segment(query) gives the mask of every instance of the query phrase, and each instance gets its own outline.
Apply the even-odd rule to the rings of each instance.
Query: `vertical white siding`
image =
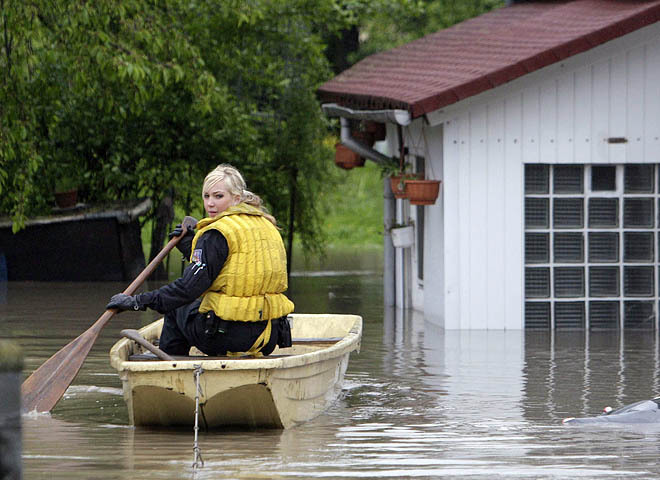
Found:
[[[581,164],[660,163],[660,26],[656,26],[633,42],[629,38],[597,48],[490,92],[482,98],[457,104],[444,114],[443,160],[433,159],[434,165],[442,165],[443,184],[442,201],[426,210],[442,209],[442,214],[431,218],[442,218],[444,223],[443,265],[437,268],[438,255],[427,254],[425,289],[428,278],[436,272],[444,279],[444,302],[425,302],[426,313],[442,315],[446,329],[519,329],[524,327],[524,165],[528,163],[568,163]],[[608,137],[626,137],[627,143],[609,144]],[[440,227],[430,221],[427,229],[431,234]],[[427,253],[437,246],[430,240],[426,245]],[[433,311],[442,303],[444,312]],[[436,147],[429,147],[431,158]]]
[[[592,68],[589,66],[581,69],[574,73],[574,101],[575,105],[574,110],[575,119],[574,130],[572,134],[575,143],[573,156],[564,160],[568,163],[584,163],[584,159],[591,159],[591,135],[592,113]],[[526,158],[522,160],[526,163]]]
[[[646,46],[646,58],[644,76],[644,103],[647,112],[660,112],[660,37]],[[644,151],[650,158],[660,147],[660,115],[647,114],[644,119],[643,132]]]
[[[644,110],[643,106],[645,99],[644,85],[645,75],[645,49],[643,46],[634,49],[629,52],[628,56],[626,85],[627,89],[626,128],[629,139],[628,147],[626,153],[628,162],[637,162],[644,157],[644,144],[642,140],[644,128]]]
[[[505,318],[505,305],[501,300],[506,292],[505,276],[507,271],[505,257],[500,247],[505,244],[505,231],[502,227],[505,223],[505,209],[504,204],[506,192],[505,183],[505,170],[500,166],[505,164],[504,126],[505,128],[505,109],[504,101],[494,102],[488,106],[487,127],[487,153],[488,159],[486,175],[487,183],[486,199],[501,198],[500,203],[492,205],[488,200],[486,214],[486,234],[487,242],[485,251],[486,259],[486,272],[501,272],[501,277],[496,281],[489,281],[485,278],[487,284],[486,313],[484,317],[484,328],[500,328],[501,319]]]
[[[423,288],[424,292],[423,299],[423,309],[429,321],[440,326],[445,326],[445,275],[445,253],[447,249],[444,238],[445,232],[444,228],[446,216],[451,214],[444,209],[444,199],[447,194],[444,183],[443,144],[443,125],[435,127],[425,127],[426,146],[427,150],[425,154],[427,170],[427,178],[442,180],[439,196],[434,207],[425,207],[425,224],[424,255],[425,271]],[[455,217],[452,221],[456,221]]]
[[[482,329],[487,327],[487,303],[489,282],[484,273],[487,269],[488,259],[487,255],[489,242],[487,225],[489,201],[488,194],[488,170],[489,160],[486,146],[487,126],[486,106],[471,111],[470,120],[470,140],[468,144],[470,149],[470,187],[467,191],[469,198],[469,213],[465,222],[468,228],[467,236],[469,244],[474,249],[469,254],[469,285],[462,285],[473,299],[469,325],[469,329]]]
[[[523,231],[524,223],[523,206],[521,200],[523,196],[523,173],[522,152],[520,141],[522,134],[522,95],[513,95],[505,100],[504,133],[503,141],[505,146],[503,165],[499,167],[504,170],[504,188],[502,208],[504,215],[504,222],[502,226],[504,234],[504,241],[500,248],[504,258],[505,270],[496,276],[502,275],[505,291],[500,300],[503,304],[505,313],[504,318],[494,318],[491,323],[494,328],[519,329],[523,328],[523,277],[521,273],[521,267],[523,260]]]
[[[460,302],[461,298],[460,279],[461,266],[460,247],[460,221],[459,200],[460,184],[458,180],[460,163],[451,159],[460,158],[461,153],[458,139],[460,135],[458,122],[449,120],[444,126],[444,139],[451,138],[444,141],[443,181],[442,192],[444,204],[443,212],[444,222],[444,260],[445,270],[438,269],[437,265],[427,264],[427,277],[432,270],[444,276],[445,284],[444,294],[445,298],[445,307],[444,312],[439,312],[443,317],[445,328],[452,329],[460,328],[461,322],[461,313]],[[435,207],[428,210],[435,210]],[[433,248],[429,245],[428,249]]]

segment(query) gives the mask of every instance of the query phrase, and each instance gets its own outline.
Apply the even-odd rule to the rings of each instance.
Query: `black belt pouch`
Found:
[[[292,340],[290,324],[288,318],[285,316],[280,318],[277,322],[278,334],[278,342],[277,344],[279,348],[287,348],[292,346]]]

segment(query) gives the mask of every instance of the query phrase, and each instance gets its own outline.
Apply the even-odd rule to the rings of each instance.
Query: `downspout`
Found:
[[[325,114],[331,117],[340,117],[341,131],[340,137],[341,143],[361,156],[383,166],[387,165],[398,164],[400,160],[384,155],[371,147],[360,142],[352,137],[349,119],[366,120],[382,123],[392,123],[396,125],[399,132],[401,127],[411,124],[411,118],[409,112],[404,110],[379,110],[357,111],[334,104],[323,104],[322,108]],[[397,204],[392,192],[389,180],[385,178],[383,182],[384,210],[383,214],[384,232],[384,261],[383,265],[384,297],[384,307],[391,307],[396,306],[396,283],[403,281],[403,269],[396,273],[396,250],[392,244],[390,229],[396,224]]]
[[[380,165],[384,166],[393,163],[394,159],[386,156],[374,149],[360,142],[352,137],[350,123],[348,119],[344,117],[340,117],[341,127],[341,143],[364,158],[369,159]]]

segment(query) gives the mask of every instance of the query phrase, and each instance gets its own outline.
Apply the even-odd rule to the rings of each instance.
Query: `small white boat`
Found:
[[[124,398],[128,407],[130,423],[137,426],[193,426],[195,417],[196,371],[201,367],[199,378],[200,427],[210,429],[228,426],[279,428],[289,428],[318,416],[338,397],[351,352],[359,350],[362,331],[362,317],[354,315],[311,314],[291,314],[293,345],[285,349],[276,348],[271,355],[263,357],[208,357],[193,348],[190,356],[181,356],[169,361],[160,360],[126,337],[120,340],[110,350],[111,364],[118,372],[123,385]],[[163,323],[161,319],[141,329],[140,334],[152,344],[159,338]]]

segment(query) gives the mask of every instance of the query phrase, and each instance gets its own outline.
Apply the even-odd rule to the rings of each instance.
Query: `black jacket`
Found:
[[[186,268],[181,277],[173,282],[158,289],[137,295],[136,299],[140,307],[147,307],[162,313],[166,313],[191,302],[198,298],[208,289],[219,274],[228,256],[229,251],[228,244],[225,238],[219,231],[209,230],[198,239],[192,261]],[[182,244],[179,248],[186,257],[190,259],[190,251],[192,235],[187,235],[178,243]]]

